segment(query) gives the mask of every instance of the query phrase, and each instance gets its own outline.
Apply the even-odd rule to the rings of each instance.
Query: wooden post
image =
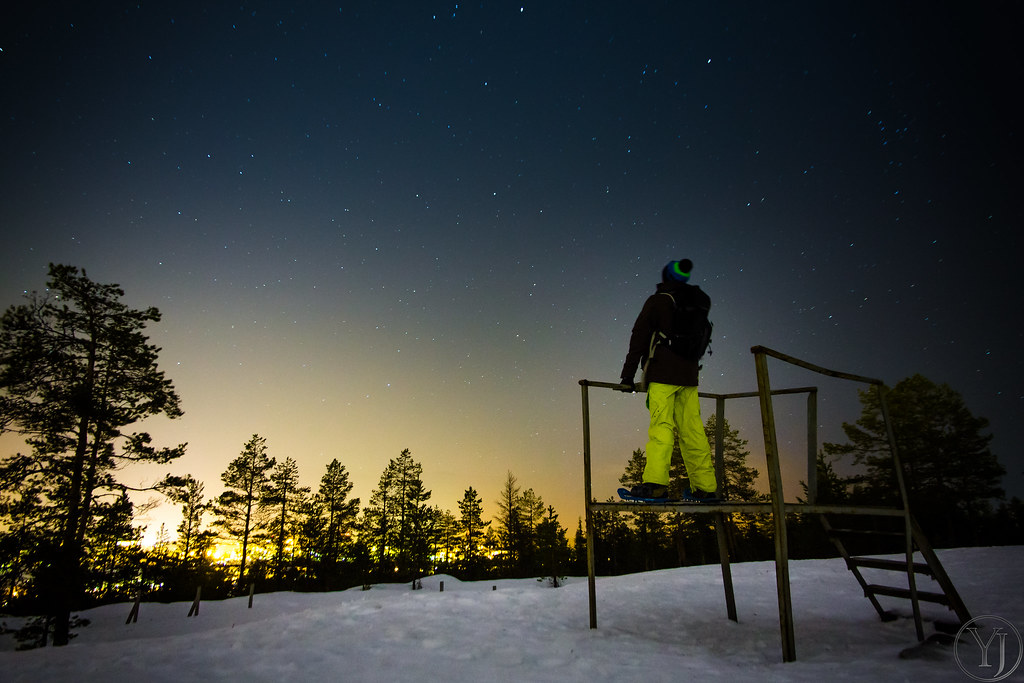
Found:
[[[142,594],[141,586],[138,591],[132,608],[126,620],[125,624],[136,623],[139,613]]]
[[[590,629],[597,629],[596,595],[595,544],[593,514],[590,507],[592,498],[590,425],[588,384],[586,380],[581,380],[583,420],[583,441],[585,512],[588,574],[589,607]]]
[[[789,662],[796,660],[795,636],[793,617],[788,558],[788,545],[785,508],[772,402],[766,355],[761,347],[754,347],[755,361],[765,445],[765,451],[770,485],[775,544],[777,589],[783,660]]]
[[[808,391],[807,404],[807,503],[812,504],[817,503],[817,492],[818,488],[817,475],[817,390]]]
[[[726,524],[726,515],[721,512],[715,512],[715,525],[724,587],[728,619],[738,622],[731,571]],[[725,497],[727,493],[724,462],[725,409],[725,396],[716,396],[715,468],[715,473],[717,485],[717,492],[720,497]]]
[[[725,398],[719,395],[716,399],[716,423],[715,446],[715,457],[714,466],[717,485],[717,492],[720,497],[724,497],[727,493],[725,485],[724,462],[724,436],[725,414]]]
[[[147,559],[143,556],[140,561],[139,583],[138,590],[134,604],[125,623],[137,623],[137,620],[142,596],[144,588],[144,576]]]
[[[199,612],[201,596],[201,584],[197,589],[195,597],[191,607],[188,613],[187,617],[197,616]]]
[[[440,589],[439,593],[440,592],[444,592],[444,581],[442,580],[439,585]]]
[[[253,605],[253,600],[255,585],[253,581],[249,586],[248,608],[251,609]]]
[[[876,386],[881,415],[885,426],[898,486],[904,510],[905,553],[907,570],[908,585],[917,638],[922,643],[925,639],[916,580],[916,573],[913,568],[914,539],[909,501],[903,470],[897,447],[893,426],[889,415],[885,384],[880,381]]]
[[[726,603],[728,618],[733,621],[738,621],[730,561],[726,528],[726,514],[720,511],[715,511],[715,522]]]

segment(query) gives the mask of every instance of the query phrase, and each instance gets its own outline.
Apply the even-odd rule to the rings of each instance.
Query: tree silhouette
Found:
[[[553,507],[548,505],[545,518],[537,524],[537,542],[540,567],[554,588],[560,586],[560,574],[568,564],[570,557],[570,552],[565,530],[558,521],[558,516]]]
[[[233,539],[241,543],[241,556],[239,565],[238,586],[243,587],[245,583],[249,546],[254,533],[262,527],[260,503],[264,488],[268,481],[268,472],[276,465],[276,460],[267,455],[266,439],[255,434],[244,446],[240,455],[230,462],[227,469],[221,475],[222,482],[227,488],[217,499],[216,511],[218,516],[215,525]]]
[[[981,433],[989,427],[987,419],[971,415],[960,394],[944,383],[939,385],[918,374],[898,382],[887,394],[887,402],[898,453],[904,469],[906,487],[912,509],[925,530],[950,542],[969,542],[977,532],[980,521],[989,510],[992,499],[1001,499],[1005,495],[999,484],[1006,471],[988,447],[993,435]],[[877,391],[870,389],[859,392],[863,412],[855,424],[843,423],[843,429],[848,440],[846,444],[824,443],[824,452],[829,455],[846,457],[865,468],[865,474],[857,480],[853,493],[860,502],[898,504],[898,492],[893,464]]]
[[[133,504],[124,492],[112,502],[99,502],[93,506],[94,522],[91,526],[86,547],[86,588],[97,595],[124,598],[129,594],[124,587],[138,574],[138,560],[141,555],[141,531],[133,525]]]
[[[461,542],[460,547],[460,555],[464,566],[471,575],[478,571],[481,560],[480,546],[486,529],[491,524],[482,520],[483,506],[482,500],[477,492],[473,487],[468,487],[458,504],[460,515],[458,523]]]
[[[260,503],[270,513],[267,528],[274,550],[275,578],[280,582],[284,577],[284,570],[287,540],[294,535],[300,523],[300,512],[310,491],[309,487],[300,487],[297,463],[291,457],[287,457],[284,461],[277,463],[263,489]]]
[[[378,571],[382,573],[391,569],[397,570],[402,576],[425,567],[429,554],[432,530],[431,509],[426,505],[432,493],[425,489],[422,480],[422,465],[413,460],[409,449],[404,449],[397,458],[391,459],[382,474],[377,489],[372,492],[369,504],[364,511],[365,528],[376,548],[376,562]]]
[[[317,493],[312,501],[311,512],[315,519],[311,520],[316,530],[311,535],[310,541],[320,558],[321,569],[325,585],[330,585],[335,580],[339,562],[352,545],[354,532],[356,527],[360,498],[348,499],[353,487],[346,469],[335,457],[327,466]]]
[[[83,560],[95,502],[102,495],[119,496],[127,487],[117,482],[113,473],[126,462],[167,463],[184,454],[184,447],[156,449],[147,433],[124,433],[124,428],[151,416],[179,417],[182,413],[172,384],[157,367],[158,350],[142,332],[147,324],[161,320],[157,308],[134,310],[120,301],[125,292],[114,284],[96,284],[74,266],[50,264],[46,294],[29,294],[27,303],[9,308],[0,321],[0,432],[14,432],[24,437],[32,452],[5,458],[0,466],[0,479],[6,492],[16,490],[27,481],[36,482],[43,507],[48,510],[50,531],[59,540],[49,568],[39,576],[49,581],[50,611],[55,620],[54,645],[64,645],[68,642],[70,613],[83,594]]]
[[[516,477],[508,470],[505,482],[498,496],[498,513],[496,519],[495,532],[501,554],[502,561],[507,571],[515,575],[520,569],[526,537],[521,510],[521,490]]]
[[[204,500],[204,484],[194,479],[191,475],[187,475],[183,486],[169,496],[173,501],[181,504],[182,521],[177,528],[178,537],[177,542],[183,564],[188,565],[193,556],[201,553],[203,545],[200,541],[202,520],[204,514],[210,507],[210,503]]]

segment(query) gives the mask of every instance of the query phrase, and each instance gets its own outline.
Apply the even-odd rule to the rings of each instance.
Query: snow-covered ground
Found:
[[[423,590],[412,591],[407,583],[323,594],[257,594],[250,610],[246,598],[203,603],[198,617],[186,618],[191,603],[142,604],[137,624],[125,625],[130,604],[109,605],[81,613],[92,621],[68,647],[15,652],[10,637],[0,638],[0,681],[278,681],[679,681],[968,681],[961,664],[982,676],[993,676],[995,669],[978,669],[982,648],[974,642],[918,648],[914,659],[900,658],[900,652],[917,643],[908,601],[880,599],[905,618],[883,624],[841,560],[792,561],[790,565],[798,661],[782,663],[773,562],[732,565],[739,622],[727,620],[719,566],[713,565],[597,579],[598,629],[589,630],[587,578],[572,578],[558,590],[532,579],[464,583],[446,575],[423,579]],[[996,615],[1024,632],[1024,547],[950,549],[938,553],[973,616]],[[1018,658],[1021,646],[1013,632],[1006,629],[1004,674]],[[945,607],[923,604],[929,634],[935,619],[953,619]],[[998,667],[998,638],[990,646],[990,663]],[[1005,680],[1024,680],[1024,663]]]

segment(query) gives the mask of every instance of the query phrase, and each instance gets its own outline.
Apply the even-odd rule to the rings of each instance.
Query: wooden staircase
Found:
[[[860,585],[864,593],[883,621],[890,621],[899,617],[883,608],[876,596],[884,596],[910,600],[919,642],[925,639],[920,606],[921,601],[944,605],[956,615],[957,624],[936,623],[936,628],[942,631],[955,633],[961,625],[971,620],[970,614],[956,589],[917,522],[912,516],[906,516],[905,530],[893,530],[838,528],[833,526],[828,516],[823,514],[819,518],[829,538]],[[889,559],[851,554],[849,547],[857,539],[876,541],[886,538],[899,541],[906,550],[906,559]],[[869,583],[861,569],[883,570],[905,575],[906,587]],[[918,588],[918,576],[928,577],[936,586],[937,590],[922,590]],[[919,555],[922,561],[913,560],[915,553]]]

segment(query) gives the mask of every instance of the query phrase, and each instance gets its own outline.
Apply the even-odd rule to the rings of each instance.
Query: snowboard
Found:
[[[648,498],[635,496],[631,495],[629,489],[623,488],[619,488],[617,492],[620,498],[624,501],[632,502],[655,503],[671,503],[675,504],[679,503],[690,504],[718,504],[724,502],[721,498],[705,499],[697,499],[688,497],[688,491],[684,493],[683,498],[679,499],[659,498]]]

